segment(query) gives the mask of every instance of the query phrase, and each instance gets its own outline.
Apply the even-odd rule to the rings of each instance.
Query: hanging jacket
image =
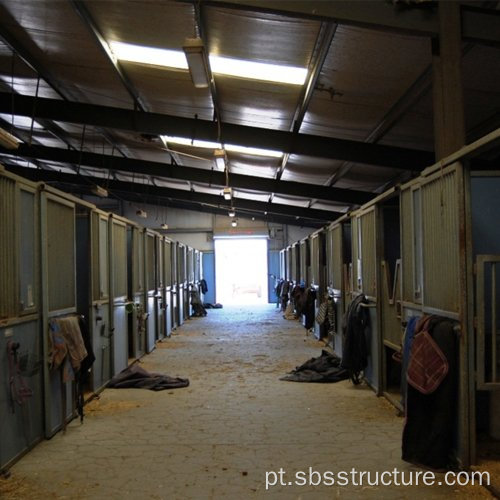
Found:
[[[370,332],[369,317],[369,313],[367,309],[360,304],[368,304],[365,295],[361,294],[352,300],[348,307],[344,318],[343,339],[343,356],[341,366],[349,370],[350,378],[355,385],[360,384],[360,373],[366,368],[368,352],[367,345],[367,338]]]

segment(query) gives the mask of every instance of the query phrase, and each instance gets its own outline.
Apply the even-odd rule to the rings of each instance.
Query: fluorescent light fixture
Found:
[[[210,63],[213,73],[242,78],[297,85],[303,85],[307,76],[307,68],[269,64],[218,56],[210,56]]]
[[[168,143],[208,149],[222,149],[222,145],[219,143],[209,141],[197,140],[174,136],[161,136],[162,140]],[[223,144],[226,151],[246,154],[257,156],[261,156],[279,158],[283,157],[283,153],[278,151],[266,149],[227,144]]]
[[[283,153],[278,151],[259,148],[249,147],[234,145],[225,145],[226,149],[231,152],[241,153],[246,154],[258,156],[264,156],[277,158],[281,158],[283,155]]]
[[[234,210],[232,210],[228,212],[229,217],[235,217],[236,214]]]
[[[207,88],[209,85],[209,73],[207,63],[207,59],[202,39],[200,38],[186,38],[184,44],[183,49],[188,65],[192,81],[196,88]]]
[[[110,42],[109,46],[118,60],[142,64],[181,69],[187,70],[188,66],[185,55],[182,51],[154,48],[126,43],[120,42]]]
[[[233,227],[237,227],[237,222],[238,221],[234,220],[231,222],[231,226]]]
[[[5,148],[7,149],[14,150],[18,148],[20,141],[15,137],[11,134],[2,128],[0,128],[0,145]]]
[[[154,48],[119,42],[110,42],[110,48],[117,59],[125,61],[177,69],[188,69],[188,60],[193,82],[197,85],[195,78],[200,78],[200,85],[204,77],[208,87],[208,71],[202,57],[204,49],[202,43],[200,48],[198,39],[187,39],[182,51]],[[210,65],[213,73],[241,78],[297,85],[303,85],[307,76],[307,68],[270,64],[225,57],[209,55]],[[196,74],[192,72],[192,67],[196,68]]]
[[[223,191],[223,195],[225,200],[231,200],[232,196],[232,189],[229,187],[225,187]]]
[[[141,218],[147,218],[147,212],[141,209],[140,209],[136,211],[136,215]]]
[[[169,226],[167,225],[169,224],[164,223],[160,225],[161,229],[166,230],[167,230]]]
[[[97,185],[93,187],[92,186],[91,192],[97,196],[104,198],[109,196],[108,190],[98,185]]]
[[[215,149],[214,154],[214,159],[216,166],[218,170],[224,171],[226,167],[226,154],[224,150],[225,149]]]

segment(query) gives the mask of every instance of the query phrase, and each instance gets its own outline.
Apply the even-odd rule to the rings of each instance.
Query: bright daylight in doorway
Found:
[[[224,305],[237,304],[264,304],[268,302],[268,293],[267,276],[268,272],[267,259],[267,238],[221,238],[215,240],[216,280],[216,301]]]

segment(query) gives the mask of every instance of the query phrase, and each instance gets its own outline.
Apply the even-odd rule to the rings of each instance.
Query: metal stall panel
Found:
[[[0,320],[17,316],[17,310],[16,297],[18,296],[16,274],[17,252],[15,235],[16,205],[16,184],[15,180],[0,175],[0,227],[1,231],[0,244]]]
[[[146,337],[146,350],[149,354],[155,347],[155,343],[157,336],[157,313],[156,306],[157,302],[156,297],[156,243],[154,234],[146,230],[145,237],[145,273],[146,295],[146,308],[148,316],[147,318]]]
[[[309,283],[310,279],[310,252],[309,239],[307,238],[300,242],[299,251],[299,279],[300,283],[307,287]]]
[[[285,268],[286,270],[285,257],[285,252],[286,252],[283,248],[279,253],[279,273],[278,277],[282,280],[286,279],[286,273]]]
[[[477,275],[476,282],[477,336],[477,352],[476,356],[477,374],[477,388],[482,389],[500,389],[500,306],[500,255],[478,255],[476,259]]]
[[[90,268],[92,272],[92,283],[91,288],[92,292],[91,305],[88,316],[91,329],[91,341],[96,358],[91,372],[92,390],[96,391],[105,386],[112,376],[112,333],[110,325],[109,294],[109,235],[108,216],[98,212],[91,212],[91,255]],[[78,241],[79,245],[83,242]]]
[[[400,197],[401,237],[401,258],[402,284],[402,299],[406,302],[415,302],[414,289],[414,235],[413,224],[414,220],[413,209],[413,199],[414,197],[412,188],[408,188],[401,191]]]
[[[178,258],[178,250],[176,242],[171,242],[171,262],[172,284],[172,327],[173,329],[177,328],[180,324],[179,319],[182,316],[180,312],[180,304],[179,287]]]
[[[187,264],[186,262],[187,276],[187,290],[185,306],[185,311],[187,311],[187,317],[191,317],[193,313],[190,297],[190,292],[194,286],[194,249],[188,246],[186,252],[186,256]]]
[[[379,247],[380,255],[377,260],[380,264],[380,273],[379,306],[381,322],[381,331],[384,344],[394,350],[399,351],[402,343],[401,306],[401,261],[400,257],[401,245],[400,203],[398,198],[392,198],[381,204],[378,209],[379,237],[380,243]]]
[[[331,226],[326,229],[326,254],[325,258],[326,274],[326,284],[329,289],[333,288],[333,257],[334,253],[333,248],[333,244],[334,232]]]
[[[353,246],[356,250],[353,254],[353,259],[356,264],[356,283],[358,292],[362,293],[369,299],[370,335],[366,340],[369,351],[367,368],[363,371],[365,378],[375,391],[379,394],[381,375],[381,342],[379,336],[378,314],[377,307],[377,248],[376,235],[377,231],[376,220],[376,207],[372,207],[367,210],[357,214],[353,223]]]
[[[165,292],[164,303],[165,327],[165,335],[170,338],[173,327],[172,289],[172,242],[166,238],[164,240],[164,248],[163,257],[164,263],[163,267],[164,271],[164,288]]]
[[[127,227],[125,223],[111,218],[110,230],[111,288],[111,302],[112,306],[111,321],[111,325],[113,337],[113,376],[127,367],[128,363],[128,350],[129,334],[127,304],[129,304],[128,297],[127,240]]]
[[[317,286],[319,285],[320,277],[320,241],[319,234],[313,234],[310,238],[310,267],[311,269],[310,284]]]
[[[298,284],[300,280],[300,244],[297,242],[292,245],[291,252],[291,278],[294,283]]]
[[[187,295],[187,279],[186,256],[186,246],[180,243],[177,243],[177,259],[178,281],[178,326],[182,325],[186,318],[188,313],[186,309]]]
[[[44,434],[44,401],[42,342],[39,334],[40,330],[39,318],[32,321],[25,321],[15,324],[0,323],[0,431],[1,435],[0,446],[0,471],[7,468],[42,439]],[[10,391],[10,381],[13,374],[12,364],[14,356],[11,348],[16,344],[20,345],[15,351],[15,355],[20,365],[20,377],[31,395],[20,399],[21,404],[13,401]]]
[[[290,246],[286,248],[286,278],[288,281],[292,281],[292,264],[293,260],[292,251],[292,247]]]
[[[443,314],[458,313],[459,309],[460,286],[459,281],[459,223],[458,216],[459,212],[458,197],[457,174],[454,169],[449,172],[437,175],[422,185],[422,247],[423,269],[423,304],[426,311],[434,312]]]
[[[19,315],[23,316],[28,314],[32,314],[38,311],[39,269],[39,250],[38,207],[37,194],[34,188],[28,188],[19,183],[18,198],[18,218],[16,222],[18,229],[19,246],[18,255],[18,261],[19,283],[18,287],[19,305]]]
[[[374,208],[357,217],[358,221],[358,273],[357,278],[361,286],[360,290],[368,297],[376,299],[377,293],[377,259],[376,236],[376,212]]]
[[[134,303],[133,313],[129,315],[129,342],[129,358],[138,358],[145,354],[146,350],[146,343],[147,313],[145,305],[145,283],[144,260],[144,229],[132,225],[128,230],[128,273],[131,278],[129,285],[129,299]]]
[[[351,220],[351,231],[352,253],[352,260],[349,271],[351,292],[353,296],[361,292],[362,290],[361,262],[360,251],[360,231],[358,230],[359,222],[359,217],[353,216]]]
[[[157,274],[157,287],[155,304],[157,315],[157,340],[162,340],[166,335],[166,303],[165,296],[164,273],[164,238],[158,235],[156,238],[156,246],[157,264],[156,268]]]
[[[75,237],[75,204],[47,193],[42,193],[40,202],[41,216],[43,309],[43,330],[44,356],[46,360],[49,355],[49,320],[57,316],[76,312],[76,271],[75,264],[76,260]],[[49,369],[48,363],[44,363],[45,428],[46,436],[51,437],[62,425],[64,420],[71,418],[74,406],[72,384],[62,382],[62,369],[55,371]]]
[[[325,294],[326,290],[325,283],[325,249],[326,243],[325,239],[326,235],[326,231],[320,231],[310,236],[310,252],[311,286],[316,290],[315,311],[315,318],[319,311],[320,304],[325,300]],[[325,325],[319,325],[315,320],[314,325],[314,333],[316,338],[320,339],[326,335]]]
[[[347,275],[348,260],[344,259],[344,232],[345,224],[337,224],[328,230],[329,242],[327,249],[326,259],[328,270],[328,287],[329,295],[333,297],[335,306],[334,323],[330,328],[332,338],[331,343],[337,355],[341,356],[343,339],[341,323],[341,319],[344,313],[345,305],[348,300],[350,290],[346,286],[349,282]],[[345,246],[350,248],[350,244]]]
[[[0,471],[4,470],[42,439],[44,434],[43,381],[43,362],[38,301],[38,252],[39,234],[37,225],[38,207],[35,186],[28,186],[11,178],[0,176],[0,390]],[[27,390],[24,397],[12,397],[10,382],[14,378],[17,388],[22,381]],[[14,371],[17,360],[20,371],[17,381]]]

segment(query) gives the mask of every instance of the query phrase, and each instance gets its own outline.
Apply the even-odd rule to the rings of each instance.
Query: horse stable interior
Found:
[[[0,494],[6,498],[333,498],[489,497],[500,494],[500,81],[500,1],[374,0],[370,1],[202,0],[1,0],[0,9]],[[267,481],[283,467],[288,477],[312,468],[320,472],[345,470],[460,471],[491,471],[491,485],[479,486],[317,485]],[[334,366],[335,383],[288,383],[280,378],[323,351]],[[116,379],[141,369],[190,386],[151,391],[116,388]]]

